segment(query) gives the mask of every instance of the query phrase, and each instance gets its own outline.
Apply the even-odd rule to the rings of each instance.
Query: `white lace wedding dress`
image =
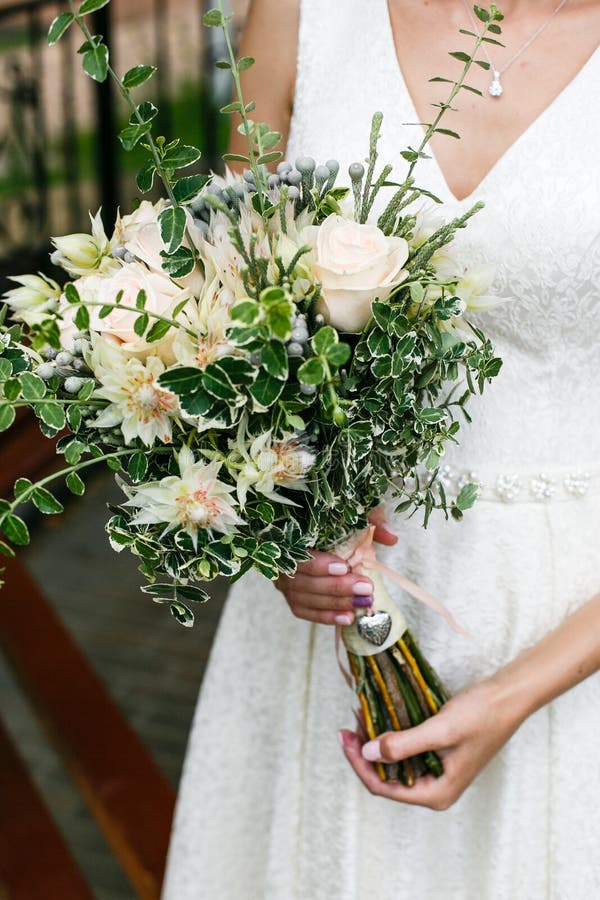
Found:
[[[336,668],[332,630],[294,619],[279,592],[259,575],[247,576],[231,590],[207,671],[189,743],[169,859],[164,900],[518,900],[588,900],[600,896],[600,676],[596,675],[530,717],[452,809],[439,813],[373,798],[353,775],[338,744],[336,728],[353,724],[353,697]],[[450,485],[468,471],[485,483],[482,498],[460,524],[434,519],[425,532],[415,520],[393,519],[401,541],[380,556],[442,599],[476,639],[457,638],[438,615],[404,597],[400,598],[426,653],[453,692],[497,669],[540,638],[600,589],[600,179],[597,155],[600,148],[600,54],[596,52],[575,78],[502,157],[470,198],[457,202],[434,159],[420,166],[419,180],[446,201],[446,215],[464,210],[478,198],[488,205],[458,238],[469,260],[498,262],[495,290],[516,299],[481,318],[505,362],[500,378],[472,406],[474,422],[447,458]],[[404,165],[397,152],[415,139],[415,130],[402,124],[418,120],[399,70],[385,0],[303,0],[296,99],[287,156],[340,157],[343,166],[366,155],[370,118],[377,107],[385,113],[380,159]]]

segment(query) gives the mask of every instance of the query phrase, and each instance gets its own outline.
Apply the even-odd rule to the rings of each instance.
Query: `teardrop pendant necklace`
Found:
[[[531,45],[544,31],[566,3],[568,0],[561,0],[550,15],[526,41],[508,61],[502,68],[498,69],[494,64],[488,52],[486,45],[482,43],[482,48],[493,75],[492,80],[488,88],[489,94],[495,98],[500,98],[503,93],[503,87],[501,83],[501,77],[507,70]],[[473,28],[477,30],[477,25],[467,1],[463,0],[463,3],[472,23]]]

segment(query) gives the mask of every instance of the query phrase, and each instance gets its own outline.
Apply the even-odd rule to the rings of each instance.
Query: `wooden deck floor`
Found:
[[[118,495],[110,477],[101,477],[91,481],[84,499],[70,501],[66,513],[58,518],[46,519],[34,528],[33,544],[22,557],[123,711],[173,785],[177,785],[198,690],[225,594],[225,585],[218,581],[209,586],[213,601],[198,609],[196,627],[185,630],[172,619],[167,609],[157,605],[139,591],[140,577],[136,570],[136,560],[127,553],[113,554],[108,545],[103,527],[107,516],[106,503]],[[10,732],[82,870],[93,887],[97,900],[135,900],[133,895],[80,798],[45,739],[9,669],[0,656],[0,705]]]

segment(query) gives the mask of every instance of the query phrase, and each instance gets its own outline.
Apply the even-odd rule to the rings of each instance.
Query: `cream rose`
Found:
[[[118,242],[137,259],[145,263],[150,269],[163,274],[161,253],[166,249],[161,237],[158,217],[166,206],[166,201],[161,200],[154,204],[148,201],[143,201],[135,212],[118,220],[115,232]],[[189,289],[193,294],[198,295],[204,284],[204,277],[201,271],[197,268],[184,278],[176,280],[179,286]],[[202,243],[202,236],[190,213],[186,210],[187,218],[187,232],[197,248]],[[188,246],[187,238],[184,244]]]
[[[173,308],[186,296],[186,292],[177,286],[165,275],[149,271],[142,265],[134,263],[123,266],[114,274],[107,277],[91,276],[79,280],[76,285],[83,302],[90,301],[103,304],[115,303],[118,296],[122,291],[120,302],[121,307],[129,307],[134,309],[115,308],[104,318],[100,317],[101,306],[89,307],[90,317],[90,330],[116,339],[121,345],[121,349],[129,353],[142,354],[152,348],[154,354],[164,357],[163,351],[172,344],[173,336],[172,330],[162,342],[149,344],[135,333],[134,324],[141,312],[135,309],[137,297],[142,289],[146,295],[145,310],[150,313],[157,313],[168,317]],[[157,320],[150,316],[150,326]]]
[[[329,323],[341,331],[360,332],[369,319],[373,300],[386,300],[392,290],[407,277],[408,273],[403,267],[408,257],[409,248],[405,239],[397,237],[388,237],[375,225],[363,224],[332,214],[319,226],[310,226],[305,230],[304,238],[313,248],[313,270],[322,287],[322,295],[318,309]]]

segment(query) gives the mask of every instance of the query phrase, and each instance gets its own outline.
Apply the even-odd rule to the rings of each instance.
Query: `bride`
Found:
[[[448,452],[442,474],[449,492],[465,474],[482,484],[480,500],[460,524],[433,520],[427,529],[394,515],[392,501],[377,513],[381,558],[443,599],[471,636],[457,638],[433,612],[401,597],[426,653],[455,695],[439,715],[416,728],[364,744],[356,733],[335,727],[352,721],[352,697],[336,667],[331,624],[351,621],[354,607],[367,603],[372,584],[324,552],[275,586],[254,573],[230,591],[197,708],[180,792],[164,892],[165,900],[337,900],[408,898],[419,900],[581,900],[600,896],[598,803],[600,796],[600,565],[600,342],[597,329],[600,310],[600,53],[600,3],[595,0],[505,0],[502,46],[486,44],[491,70],[476,69],[471,82],[485,97],[463,92],[446,126],[461,133],[461,141],[437,134],[418,180],[442,199],[451,215],[482,199],[487,205],[457,242],[467,258],[496,265],[494,291],[514,299],[481,318],[505,364],[501,375],[474,409],[474,426],[462,429],[461,445]],[[377,108],[385,113],[380,160],[403,166],[399,152],[412,141],[440,95],[432,76],[454,77],[457,65],[446,53],[469,46],[457,29],[474,29],[468,0],[254,0],[241,49],[258,60],[245,79],[246,94],[257,100],[257,116],[282,131],[289,160],[308,153],[320,162],[336,156],[344,167],[366,155],[370,118]],[[378,781],[372,761],[397,760],[431,748],[442,753],[446,772],[441,779],[423,778],[412,788]]]

